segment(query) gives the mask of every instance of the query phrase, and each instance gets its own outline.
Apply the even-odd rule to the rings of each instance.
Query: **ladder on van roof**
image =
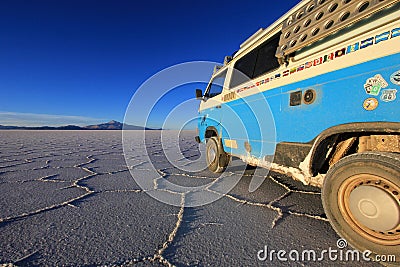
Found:
[[[286,56],[317,41],[358,21],[390,6],[400,1],[400,0],[367,0],[363,1],[349,0],[314,0],[292,14],[284,21],[278,49],[276,53],[277,58],[282,62]]]

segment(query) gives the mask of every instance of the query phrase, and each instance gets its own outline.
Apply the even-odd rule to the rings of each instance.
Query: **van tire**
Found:
[[[212,137],[207,140],[206,147],[206,160],[207,166],[209,170],[215,173],[219,173],[223,172],[226,168],[229,162],[230,158],[228,154],[223,150],[222,145],[218,138],[216,137]]]
[[[337,162],[327,173],[322,190],[322,201],[325,212],[332,226],[338,234],[344,238],[355,248],[362,252],[366,250],[372,251],[371,257],[373,258],[377,255],[400,255],[400,224],[398,220],[400,213],[400,155],[395,153],[373,152],[364,152],[347,156]],[[400,265],[398,257],[395,263],[390,264]]]

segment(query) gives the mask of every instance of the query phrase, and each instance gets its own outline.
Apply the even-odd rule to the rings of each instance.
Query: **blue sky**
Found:
[[[1,2],[0,8],[0,125],[54,125],[73,124],[84,125],[112,120],[123,121],[126,108],[136,89],[151,76],[164,69],[176,64],[193,61],[205,61],[222,62],[225,55],[229,55],[238,49],[240,44],[261,27],[266,27],[295,5],[298,1],[175,1],[82,0],[31,1],[14,0]],[[193,98],[195,85],[176,91],[179,95],[174,101],[183,101]],[[171,104],[162,106],[161,101],[158,114],[168,114]],[[198,108],[192,103],[193,108],[189,112],[196,113]],[[156,118],[153,127],[160,123]]]

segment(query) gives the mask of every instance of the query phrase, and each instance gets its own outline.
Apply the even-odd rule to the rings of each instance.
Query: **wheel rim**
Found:
[[[400,190],[399,186],[392,183],[384,178],[374,175],[368,174],[358,174],[350,177],[341,184],[338,193],[338,200],[339,208],[346,222],[359,234],[365,238],[378,244],[387,245],[400,245]]]
[[[216,160],[216,156],[217,154],[214,147],[210,147],[210,149],[208,149],[207,154],[208,160],[210,164],[214,162]]]

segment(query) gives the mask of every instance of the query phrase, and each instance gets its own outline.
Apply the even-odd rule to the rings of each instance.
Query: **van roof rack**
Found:
[[[251,36],[244,41],[240,46],[239,50],[238,50],[231,56],[234,58],[240,55],[249,47],[256,42],[272,32],[274,32],[279,29],[280,30],[282,26],[282,24],[289,15],[300,9],[305,5],[312,0],[302,0],[295,6],[291,9],[284,15],[272,24],[270,25],[266,28],[261,28]]]
[[[222,65],[215,65],[214,68],[212,76],[213,75],[215,74],[225,66]]]
[[[289,15],[283,23],[279,46],[276,53],[278,59],[283,60],[286,56],[338,31],[367,17],[400,1],[400,0],[370,0],[360,1],[344,0],[340,1],[334,0],[316,0],[308,2],[308,4],[297,10],[293,14]]]
[[[233,57],[234,56],[225,56],[223,65],[226,66],[231,60],[232,62]]]

